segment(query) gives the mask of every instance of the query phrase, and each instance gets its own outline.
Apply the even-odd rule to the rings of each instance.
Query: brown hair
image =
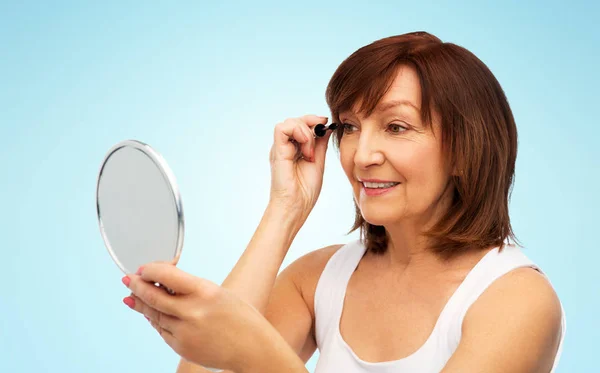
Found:
[[[455,44],[442,42],[439,38],[424,32],[416,32],[381,39],[359,49],[342,62],[327,85],[326,98],[334,121],[340,123],[339,113],[352,109],[360,100],[358,111],[369,117],[390,87],[400,66],[405,65],[413,67],[419,76],[422,95],[421,118],[426,125],[432,125],[432,111],[438,112],[441,119],[443,152],[460,173],[449,180],[454,188],[451,205],[442,218],[425,234],[433,243],[432,250],[446,259],[471,249],[482,249],[492,246],[503,246],[507,238],[517,242],[510,223],[508,205],[513,184],[517,147],[517,130],[511,110],[502,88],[486,65],[471,52]],[[375,253],[386,252],[388,239],[385,228],[365,222],[355,202],[356,213],[355,222],[350,232],[359,228],[367,249]],[[334,137],[337,148],[343,135],[343,126],[339,126]]]

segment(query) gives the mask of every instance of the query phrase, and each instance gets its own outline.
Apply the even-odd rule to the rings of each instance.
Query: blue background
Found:
[[[598,253],[596,241],[600,152],[596,144],[600,135],[597,117],[600,56],[599,6],[591,2],[510,2],[495,3],[441,1],[350,3],[346,1],[221,3],[181,2],[2,2],[0,8],[0,164],[3,175],[0,190],[0,231],[3,239],[0,278],[4,289],[0,297],[0,372],[173,372],[179,359],[144,320],[120,302],[128,293],[120,281],[121,274],[103,247],[95,215],[95,185],[100,163],[110,145],[130,137],[152,144],[167,159],[179,182],[186,214],[186,238],[180,268],[220,284],[240,256],[259,221],[267,201],[270,178],[268,158],[274,124],[286,118],[310,113],[329,116],[324,99],[325,85],[341,61],[358,48],[380,38],[422,29],[470,49],[489,66],[504,87],[517,119],[520,143],[511,213],[514,229],[530,257],[548,273],[566,309],[568,330],[559,372],[589,372],[597,368],[597,343],[600,338]],[[357,235],[345,235],[353,220],[352,196],[334,150],[331,146],[321,199],[287,255],[284,266],[305,253],[329,244],[347,242]],[[313,371],[317,355],[307,364]]]

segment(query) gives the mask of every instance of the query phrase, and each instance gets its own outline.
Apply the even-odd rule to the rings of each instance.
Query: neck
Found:
[[[421,233],[421,228],[413,224],[400,224],[386,228],[388,239],[388,245],[387,250],[383,257],[386,263],[392,268],[400,269],[425,267],[430,268],[433,266],[439,266],[441,262],[437,255],[430,250],[431,244]]]
[[[432,244],[431,240],[423,235],[424,232],[432,227],[440,219],[450,206],[452,189],[447,187],[437,201],[432,207],[419,216],[407,217],[401,221],[385,226],[386,231],[388,235],[388,247],[384,257],[387,264],[392,268],[404,269],[413,268],[419,270],[429,271],[434,270],[438,272],[448,266],[448,262],[444,261],[436,254],[431,249]]]

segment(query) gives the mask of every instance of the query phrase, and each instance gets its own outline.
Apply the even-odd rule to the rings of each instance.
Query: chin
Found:
[[[374,204],[364,204],[359,205],[362,217],[365,221],[372,225],[382,226],[386,226],[397,222],[403,218],[399,212],[398,207],[390,206],[391,205],[378,206]]]

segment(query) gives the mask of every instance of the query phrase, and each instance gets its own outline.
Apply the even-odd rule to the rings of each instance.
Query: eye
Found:
[[[393,133],[401,133],[409,129],[405,126],[397,123],[392,123],[388,125],[388,130]]]
[[[357,129],[356,126],[353,125],[348,123],[342,123],[343,128],[343,132],[344,134],[348,134],[353,132]]]

